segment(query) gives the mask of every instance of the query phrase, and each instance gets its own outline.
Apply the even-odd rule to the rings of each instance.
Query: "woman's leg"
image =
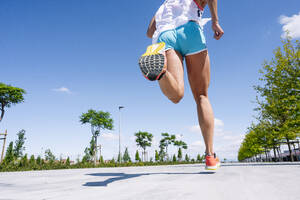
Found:
[[[210,69],[209,56],[207,50],[204,51],[197,54],[186,56],[186,62],[189,81],[192,92],[197,105],[198,119],[199,123],[205,143],[206,147],[206,153],[211,155],[214,153],[213,148],[214,121],[214,117],[213,112],[208,96],[208,90],[210,79]]]
[[[183,78],[184,74],[183,69],[182,57],[180,53],[172,49],[170,49],[166,51],[167,66],[166,72],[163,77],[159,80],[159,84],[161,89],[165,96],[166,96],[174,103],[178,103],[182,98],[184,94],[184,82]]]

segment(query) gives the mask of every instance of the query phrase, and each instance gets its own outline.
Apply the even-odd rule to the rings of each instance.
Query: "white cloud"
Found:
[[[119,138],[117,134],[108,133],[104,133],[99,136],[101,137],[108,140],[118,140]]]
[[[65,93],[71,94],[71,92],[68,88],[64,87],[60,87],[60,88],[53,89],[53,91]]]
[[[289,35],[293,38],[300,38],[300,11],[298,15],[296,14],[290,17],[283,15],[282,14],[279,18],[279,23],[283,25],[282,30],[283,32],[282,37],[286,37],[286,31],[289,31]]]

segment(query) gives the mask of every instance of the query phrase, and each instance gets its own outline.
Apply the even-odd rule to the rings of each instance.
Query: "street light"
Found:
[[[123,106],[119,106],[119,153],[118,160],[119,158],[119,163],[121,163],[121,135],[120,137],[121,129],[121,109],[125,107]]]

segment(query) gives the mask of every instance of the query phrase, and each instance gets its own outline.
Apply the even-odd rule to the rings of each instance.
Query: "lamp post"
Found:
[[[119,163],[121,163],[121,134],[120,136],[121,132],[121,109],[125,107],[123,106],[119,106],[119,153],[118,160],[119,158]]]

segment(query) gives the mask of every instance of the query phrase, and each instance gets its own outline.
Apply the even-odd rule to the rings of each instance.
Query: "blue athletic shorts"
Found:
[[[192,21],[189,21],[189,22],[185,24],[174,29],[168,30],[161,33],[159,37],[157,42],[165,42],[166,45],[164,50],[173,49],[179,52],[182,56],[186,56],[198,53],[207,49],[206,44],[205,36],[204,36],[202,27],[196,22]]]

